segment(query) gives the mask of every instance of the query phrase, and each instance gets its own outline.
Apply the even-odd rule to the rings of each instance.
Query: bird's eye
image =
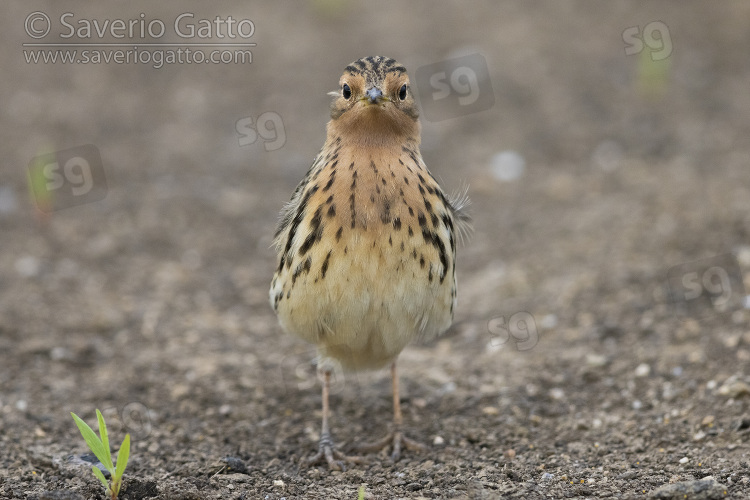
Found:
[[[403,101],[404,99],[405,101],[407,90],[407,86],[405,83],[401,88],[399,92],[399,99]]]
[[[342,88],[342,94],[345,99],[349,99],[351,96],[351,90],[348,84],[344,84]]]

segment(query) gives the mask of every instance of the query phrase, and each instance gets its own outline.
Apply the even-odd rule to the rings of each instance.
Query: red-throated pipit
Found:
[[[455,261],[457,236],[469,227],[469,218],[461,211],[465,201],[450,201],[427,169],[420,153],[420,125],[418,111],[405,68],[393,59],[378,56],[359,59],[346,67],[334,96],[325,144],[282,212],[274,241],[280,257],[270,290],[270,300],[284,330],[317,345],[320,355],[318,370],[323,382],[323,414],[319,452],[306,463],[326,462],[331,469],[343,469],[343,461],[360,461],[336,450],[328,426],[329,411],[328,398],[332,363],[338,363],[346,370],[376,369],[390,364],[392,372],[394,417],[392,430],[383,440],[361,448],[370,451],[391,446],[393,461],[398,459],[402,446],[418,449],[422,446],[403,435],[396,363],[398,355],[411,340],[435,338],[451,325],[456,299]]]

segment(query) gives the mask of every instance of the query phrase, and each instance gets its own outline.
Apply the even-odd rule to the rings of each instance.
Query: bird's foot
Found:
[[[355,448],[358,452],[365,453],[377,452],[383,450],[392,449],[391,460],[394,462],[398,461],[401,455],[402,447],[412,451],[423,451],[428,449],[426,445],[405,436],[399,429],[391,431],[383,438],[375,442],[361,445]]]
[[[368,462],[364,458],[357,456],[349,456],[337,450],[331,437],[330,434],[324,434],[320,439],[318,452],[310,458],[304,460],[301,465],[307,467],[326,463],[330,470],[346,471],[346,463],[360,464]]]

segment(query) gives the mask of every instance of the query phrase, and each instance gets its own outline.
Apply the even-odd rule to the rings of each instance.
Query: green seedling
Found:
[[[76,414],[70,413],[90,449],[107,470],[110,474],[111,481],[108,482],[101,470],[95,466],[91,467],[93,472],[103,485],[107,493],[112,500],[116,500],[119,493],[122,481],[122,477],[128,461],[130,448],[130,438],[129,434],[126,435],[119,449],[116,461],[116,466],[113,464],[105,422],[101,413],[97,408],[96,413],[98,421],[100,437],[80,418]]]

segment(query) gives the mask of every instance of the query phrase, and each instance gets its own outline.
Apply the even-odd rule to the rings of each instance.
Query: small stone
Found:
[[[743,396],[750,395],[750,387],[747,383],[740,381],[736,380],[731,382],[729,381],[726,382],[717,390],[720,395],[735,399]]]
[[[728,498],[727,493],[727,488],[721,484],[714,481],[708,480],[704,481],[700,480],[677,482],[673,484],[667,484],[658,488],[652,492],[648,498],[655,500],[710,500]]]
[[[622,146],[617,142],[613,140],[605,140],[598,144],[592,153],[591,158],[592,163],[605,172],[612,172],[622,165],[625,155]]]
[[[285,484],[283,480],[274,480],[273,482],[273,486],[282,488],[285,487]]]
[[[548,314],[543,316],[540,322],[541,328],[548,330],[552,329],[556,327],[558,323],[558,317],[554,314]]]
[[[41,266],[39,259],[33,256],[25,256],[16,260],[14,264],[15,270],[22,276],[28,278],[36,276],[39,274]]]
[[[608,361],[606,356],[598,354],[587,354],[585,358],[586,364],[591,367],[602,367],[606,365]]]
[[[695,441],[699,441],[705,438],[706,437],[706,433],[702,431],[698,431],[698,432],[694,434],[693,439]]]
[[[503,151],[494,155],[490,161],[491,174],[499,181],[508,182],[516,180],[523,174],[525,167],[525,159],[518,153],[514,151]]]
[[[639,410],[641,409],[643,405],[641,401],[639,400],[634,400],[632,403],[632,408],[635,410]]]
[[[684,457],[679,460],[680,465],[681,464],[685,464],[689,462],[689,459],[686,457]]]
[[[636,368],[635,372],[635,376],[639,378],[645,377],[649,375],[651,370],[651,368],[648,364],[644,363],[642,363]]]
[[[546,472],[544,473],[543,473],[541,477],[541,481],[545,481],[546,482],[554,480],[555,476],[553,474]]]
[[[560,400],[564,399],[565,395],[564,391],[560,388],[554,388],[549,391],[549,393],[550,397],[555,400]]]
[[[486,415],[495,416],[499,414],[499,409],[495,407],[491,406],[487,406],[482,408],[482,413]]]
[[[11,186],[4,186],[0,186],[0,214],[11,214],[16,212],[19,206],[15,192]]]
[[[444,438],[441,436],[435,436],[433,440],[433,445],[436,446],[440,446],[444,444],[445,442]]]
[[[511,460],[512,460],[516,457],[516,453],[514,449],[508,449],[503,454],[506,459],[510,461]]]
[[[716,418],[712,415],[708,415],[703,418],[703,419],[701,423],[702,426],[706,426],[709,427],[713,426],[715,419]]]

